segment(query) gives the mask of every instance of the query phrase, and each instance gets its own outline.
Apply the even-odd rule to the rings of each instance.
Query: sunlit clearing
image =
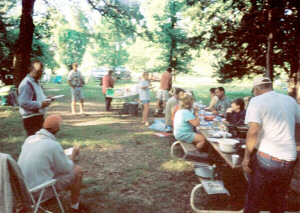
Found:
[[[188,162],[181,160],[172,160],[170,161],[169,161],[161,165],[161,167],[163,170],[170,171],[176,171],[180,172],[187,171],[192,171],[191,167]]]

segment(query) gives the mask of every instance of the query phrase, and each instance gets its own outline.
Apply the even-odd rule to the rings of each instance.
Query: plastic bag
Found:
[[[155,119],[153,125],[152,123],[149,127],[150,129],[162,132],[166,132],[169,130],[165,127],[167,127],[165,123],[164,119]]]

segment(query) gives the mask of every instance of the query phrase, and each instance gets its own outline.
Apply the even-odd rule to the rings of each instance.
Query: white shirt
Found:
[[[82,85],[82,83],[83,79],[79,70],[76,71],[72,70],[71,70],[68,75],[68,78],[67,78],[71,83],[73,86],[77,87],[81,87]]]
[[[144,87],[145,87],[149,85],[151,83],[147,80],[142,79],[139,84],[139,94],[140,100],[150,100],[150,96],[149,87],[148,87],[144,89],[141,88]]]
[[[295,127],[295,123],[300,123],[300,109],[296,102],[292,97],[271,91],[263,94],[256,97],[252,98],[247,109],[245,123],[255,122],[260,124],[260,130],[256,147],[259,151],[263,152],[280,159],[290,161],[294,161],[296,158]]]

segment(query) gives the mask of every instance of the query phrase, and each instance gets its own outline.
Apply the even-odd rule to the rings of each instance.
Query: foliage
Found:
[[[202,1],[188,1],[194,13],[189,14],[192,18],[196,19],[196,22],[203,18],[204,20],[198,28],[200,33],[194,34],[192,38],[199,44],[196,47],[201,44],[208,48],[220,51],[218,55],[220,59],[216,65],[218,69],[217,76],[220,82],[227,82],[233,79],[254,74],[264,74],[266,65],[266,47],[268,33],[271,31],[274,37],[273,65],[279,67],[289,73],[291,72],[290,67],[297,60],[299,50],[296,47],[297,28],[299,24],[297,17],[299,13],[296,8],[299,8],[299,2],[290,0],[280,1],[265,0],[257,1],[210,1],[204,0]],[[272,24],[269,23],[268,16],[270,9],[273,13]],[[208,31],[200,30],[207,26]],[[273,73],[278,76],[281,73]]]
[[[13,9],[14,9],[16,2],[13,0],[9,0],[7,1],[1,1],[0,4],[0,76],[4,76],[6,74],[11,72],[12,70],[13,56],[12,50],[15,43],[16,42],[19,31],[17,27],[18,21]]]

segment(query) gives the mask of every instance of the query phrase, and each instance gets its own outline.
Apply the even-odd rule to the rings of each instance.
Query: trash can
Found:
[[[135,114],[136,115],[138,111],[138,102],[129,102],[128,105],[128,114]]]

